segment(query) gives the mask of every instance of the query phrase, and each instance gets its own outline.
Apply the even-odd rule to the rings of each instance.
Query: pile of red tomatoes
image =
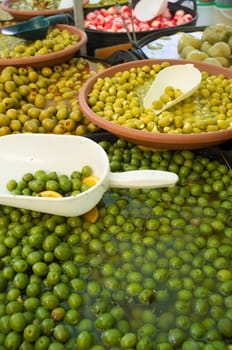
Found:
[[[150,21],[142,22],[135,17],[134,10],[131,11],[130,7],[125,5],[121,7],[121,13],[124,19],[127,26],[128,30],[132,32],[133,30],[137,32],[148,31],[156,29],[166,28],[176,26],[182,25],[192,20],[193,16],[187,13],[181,9],[172,14],[168,7],[163,14],[156,17]],[[108,8],[103,8],[97,9],[88,13],[85,17],[84,23],[86,29],[90,29],[111,32],[125,32],[125,28],[122,19],[115,6],[112,6]]]

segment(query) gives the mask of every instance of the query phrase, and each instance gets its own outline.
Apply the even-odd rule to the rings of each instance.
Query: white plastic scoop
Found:
[[[164,13],[168,6],[168,0],[140,0],[136,5],[134,9],[134,13],[136,18],[140,21],[149,21],[160,15]]]
[[[67,216],[76,216],[81,215],[93,208],[101,199],[104,193],[109,187],[122,188],[144,188],[167,187],[173,185],[177,182],[178,178],[176,174],[171,172],[151,170],[141,170],[118,173],[111,173],[110,169],[108,157],[102,147],[95,142],[85,137],[68,135],[36,134],[13,134],[0,137],[0,161],[1,165],[0,178],[0,204],[42,212],[56,215]],[[10,179],[20,180],[25,173],[29,172],[34,173],[36,170],[55,171],[59,174],[65,174],[69,175],[72,171],[76,170],[80,171],[84,165],[89,165],[99,180],[96,185],[76,196],[71,196],[59,198],[51,198],[32,196],[14,195],[8,192],[6,185]]]
[[[202,77],[201,71],[195,67],[191,64],[184,64],[182,65],[173,65],[163,69],[158,73],[155,79],[144,98],[143,103],[145,108],[153,109],[157,115],[158,114],[185,99],[193,94],[198,88],[200,84]],[[177,98],[170,101],[163,105],[161,109],[155,109],[152,104],[155,101],[160,100],[161,95],[163,95],[165,88],[169,86],[181,90],[182,94]]]

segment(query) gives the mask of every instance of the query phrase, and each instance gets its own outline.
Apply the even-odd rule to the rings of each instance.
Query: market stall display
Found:
[[[78,142],[79,134],[92,139],[104,150],[112,174],[124,172],[150,171],[171,172],[178,176],[178,182],[173,186],[165,188],[120,188],[108,187],[95,207],[83,215],[73,216],[54,215],[0,204],[0,348],[6,350],[117,350],[121,349],[152,350],[232,350],[232,321],[231,302],[232,280],[232,223],[231,219],[232,199],[232,179],[231,128],[212,132],[215,126],[210,124],[211,132],[194,135],[180,135],[187,140],[183,144],[176,142],[178,135],[167,134],[165,143],[141,145],[138,141],[142,131],[129,129],[132,139],[117,131],[105,132],[98,128],[108,129],[106,125],[95,124],[80,108],[78,97],[85,81],[91,91],[96,73],[105,71],[106,65],[77,56],[70,59],[66,56],[62,62],[57,61],[49,67],[45,59],[40,67],[7,65],[0,70],[0,139],[4,140],[4,135],[24,133],[24,135],[10,135],[5,138],[35,137],[60,136],[44,134],[65,134],[68,143],[73,137]],[[213,65],[206,65],[191,60],[191,64],[208,70],[210,76],[215,74],[214,81],[204,91],[205,100],[210,100],[208,94],[214,95],[213,110],[220,113],[219,123],[223,129],[231,116],[230,112],[224,117],[226,103],[231,111],[231,70]],[[1,164],[15,157],[16,149],[12,144],[12,154],[0,151]],[[67,173],[67,168],[60,158],[64,148],[57,152],[53,146],[54,158]],[[224,89],[224,99],[220,110],[214,89]],[[65,155],[74,163],[79,156],[72,146]],[[19,179],[16,191],[23,192],[25,181]],[[142,82],[147,72],[147,65],[136,81]],[[44,142],[46,155],[50,150],[51,142]],[[104,93],[98,100],[97,108],[102,108]],[[174,147],[174,142],[181,147],[177,150],[165,150]],[[125,99],[123,88],[118,97]],[[136,61],[136,65],[142,67],[144,61]],[[105,76],[101,74],[98,89]],[[39,175],[44,170],[40,162]],[[148,141],[151,133],[144,132]],[[131,78],[129,83],[134,84],[136,79]],[[202,149],[190,151],[189,147]],[[86,104],[87,98],[85,89],[84,100]],[[91,155],[99,162],[93,151]],[[176,119],[180,123],[182,114]],[[27,173],[25,179],[34,174]],[[2,174],[6,169],[2,166]],[[220,146],[207,147],[216,144]]]

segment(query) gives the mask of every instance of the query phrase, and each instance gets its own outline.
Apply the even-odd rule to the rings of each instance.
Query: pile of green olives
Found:
[[[79,42],[80,38],[78,35],[70,33],[68,30],[56,27],[51,29],[48,33],[45,38],[40,40],[38,39],[34,41],[26,41],[21,38],[19,43],[17,38],[17,42],[14,44],[15,38],[12,39],[1,34],[0,37],[9,44],[3,48],[0,52],[0,59],[17,58],[22,58],[26,57],[43,55],[55,52],[66,49],[66,48],[70,47]]]
[[[59,174],[55,171],[47,172],[41,169],[33,173],[25,173],[21,178],[19,182],[14,179],[10,179],[7,183],[6,187],[11,193],[15,195],[42,196],[55,197],[74,196],[79,194],[87,190],[94,185],[97,181],[97,177],[92,175],[92,170],[90,166],[86,165],[80,170],[82,171],[77,170],[73,171],[70,176],[66,174]]]
[[[112,172],[140,169],[157,169],[177,172],[179,179],[178,183],[172,187],[151,189],[109,189],[98,205],[99,219],[93,224],[81,217],[64,217],[4,206],[0,207],[0,350],[7,350],[153,350],[231,350],[232,333],[232,173],[225,163],[199,152],[185,151],[158,151],[146,150],[118,138],[115,142],[101,141],[100,144],[108,154]]]
[[[180,89],[177,89],[171,86],[166,86],[159,99],[157,100],[152,101],[152,105],[153,109],[158,110],[162,109],[163,108],[165,104],[167,104],[172,101],[180,97],[183,93]]]
[[[0,137],[12,133],[22,133],[26,132],[35,133],[42,133],[65,134],[82,135],[88,132],[96,131],[97,127],[86,118],[80,110],[77,96],[81,87],[86,80],[104,68],[103,64],[95,64],[95,71],[90,67],[90,63],[87,59],[81,58],[74,58],[65,63],[51,67],[45,66],[39,69],[28,67],[17,67],[9,66],[3,69],[0,73]]]
[[[99,77],[93,86],[88,96],[88,104],[94,113],[108,121],[129,128],[157,133],[174,134],[188,134],[192,133],[197,134],[205,132],[213,132],[230,128],[232,125],[232,105],[231,101],[232,91],[232,78],[226,78],[223,74],[217,75],[212,75],[202,70],[202,80],[199,87],[195,93],[181,102],[158,114],[153,109],[145,109],[143,105],[143,100],[145,95],[156,76],[157,72],[170,65],[170,63],[165,61],[160,64],[146,65],[139,67],[133,67],[127,70],[116,72],[113,76]]]

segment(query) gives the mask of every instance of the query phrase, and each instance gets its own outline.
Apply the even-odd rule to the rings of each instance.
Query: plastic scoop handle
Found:
[[[151,188],[168,187],[174,185],[178,180],[178,176],[174,173],[166,171],[154,170],[133,170],[131,171],[110,173],[109,180],[110,180],[109,187],[122,188]]]

